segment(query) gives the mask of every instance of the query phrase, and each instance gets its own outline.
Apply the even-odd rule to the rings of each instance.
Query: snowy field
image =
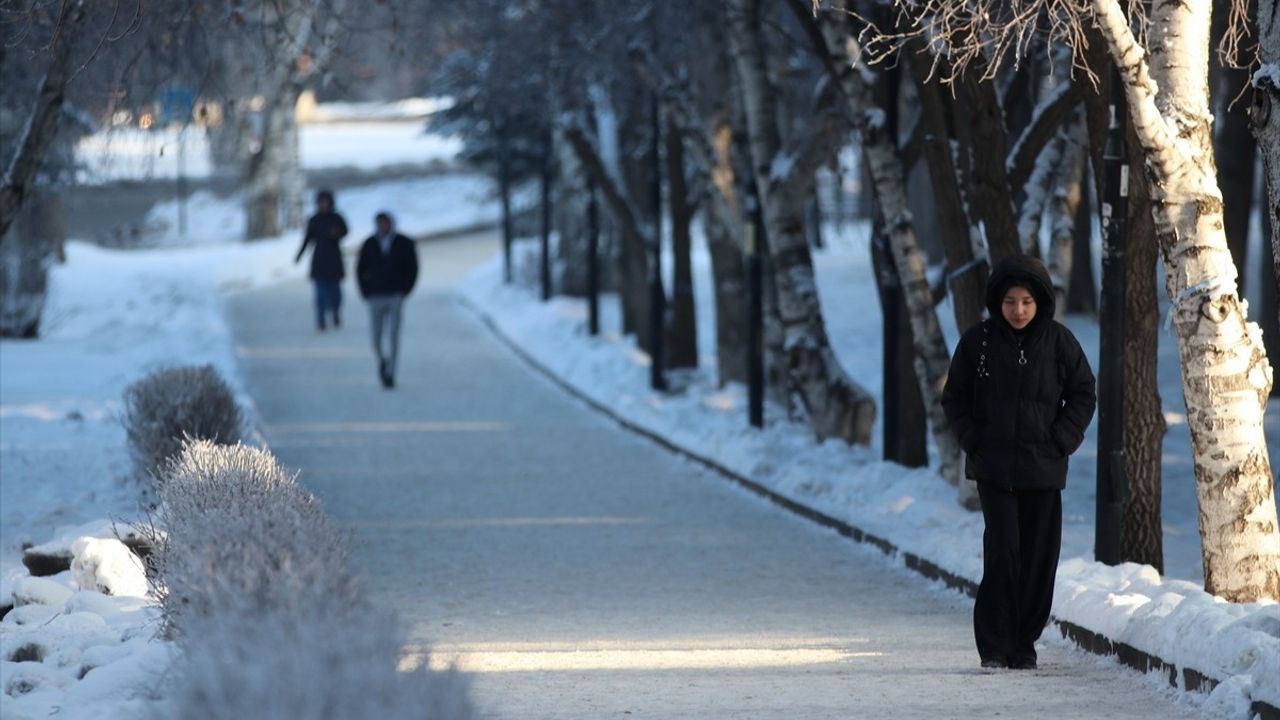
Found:
[[[744,387],[716,388],[710,377],[714,367],[714,322],[708,258],[704,250],[694,257],[703,371],[683,395],[657,395],[648,390],[648,359],[629,338],[619,337],[617,303],[613,297],[603,303],[603,335],[595,340],[585,335],[586,304],[562,297],[542,305],[528,287],[503,287],[498,258],[463,282],[463,294],[544,367],[616,414],[786,496],[883,538],[956,574],[976,581],[981,576],[981,515],[960,508],[953,489],[931,470],[912,470],[879,460],[878,448],[847,448],[838,443],[816,444],[807,428],[770,414],[764,433],[747,428]],[[1213,677],[1228,679],[1208,702],[1227,717],[1247,718],[1250,698],[1280,705],[1280,604],[1229,605],[1202,592],[1196,502],[1173,336],[1161,336],[1161,389],[1170,426],[1164,449],[1164,508],[1167,578],[1161,578],[1150,568],[1131,564],[1112,569],[1092,562],[1096,438],[1093,427],[1073,462],[1064,504],[1063,558],[1055,599],[1055,616]],[[840,237],[829,234],[829,247],[815,255],[822,300],[834,345],[845,367],[878,398],[881,392],[879,309],[864,232],[855,230]],[[1068,320],[1097,367],[1097,327],[1085,318]],[[1280,408],[1274,402],[1269,410],[1271,448],[1280,448]],[[947,308],[941,308],[949,345],[958,338]],[[523,255],[532,261],[533,243],[522,243]],[[516,276],[527,280],[533,274],[524,267]]]
[[[331,122],[300,125],[300,151],[304,170],[351,169],[370,171],[382,168],[448,168],[462,146],[458,139],[425,133],[423,119],[394,122]],[[177,178],[180,172],[190,179],[206,178],[212,174],[208,139],[203,129],[170,127],[144,131],[136,128],[108,129],[84,138],[77,144],[77,158],[81,166],[76,178],[80,183],[99,184],[120,181],[142,181]]]

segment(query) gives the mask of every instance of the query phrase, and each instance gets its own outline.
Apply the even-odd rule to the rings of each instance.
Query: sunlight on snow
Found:
[[[855,638],[843,640],[791,642],[784,641],[773,647],[745,646],[728,641],[717,644],[658,641],[592,643],[586,647],[566,645],[562,643],[486,643],[436,646],[431,648],[428,663],[430,669],[439,671],[451,668],[472,673],[580,671],[780,668],[847,662],[862,658],[883,657],[883,652],[851,650],[849,645],[866,641]],[[421,649],[411,648],[400,658],[400,671],[411,671],[420,667],[427,656]]]

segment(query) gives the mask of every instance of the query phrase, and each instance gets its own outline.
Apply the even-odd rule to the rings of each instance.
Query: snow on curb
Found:
[[[658,395],[648,389],[648,359],[628,337],[585,335],[585,303],[562,297],[541,304],[528,289],[503,285],[499,258],[471,274],[459,288],[461,297],[503,340],[545,375],[619,422],[713,468],[796,512],[901,558],[908,567],[972,595],[981,574],[981,516],[959,508],[953,489],[931,470],[911,469],[877,459],[868,449],[815,441],[807,429],[782,417],[768,416],[765,431],[752,430],[745,422],[745,393],[741,387],[717,388],[706,376],[695,376],[683,395]],[[1053,615],[1063,634],[1088,650],[1118,657],[1123,663],[1145,672],[1158,671],[1182,691],[1211,691],[1207,704],[1228,717],[1280,717],[1280,604],[1229,604],[1186,581],[1163,579],[1151,568],[1132,564],[1111,568],[1086,558],[1068,558],[1060,565]]]

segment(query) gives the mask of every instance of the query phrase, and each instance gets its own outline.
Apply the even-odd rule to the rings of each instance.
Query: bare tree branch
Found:
[[[1033,120],[1014,144],[1007,162],[1009,185],[1013,188],[1021,187],[1029,178],[1036,160],[1042,150],[1054,137],[1058,130],[1070,117],[1082,94],[1080,84],[1067,80],[1055,88],[1049,95],[1041,100],[1033,112]]]

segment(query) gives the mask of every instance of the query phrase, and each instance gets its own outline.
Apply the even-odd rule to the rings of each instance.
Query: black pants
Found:
[[[1035,643],[1049,619],[1061,542],[1062,512],[1061,491],[1055,490],[1008,491],[980,482],[978,486],[985,527],[983,539],[984,569],[974,608],[974,624],[977,649],[982,660],[1001,660],[1007,662],[1036,660]]]

